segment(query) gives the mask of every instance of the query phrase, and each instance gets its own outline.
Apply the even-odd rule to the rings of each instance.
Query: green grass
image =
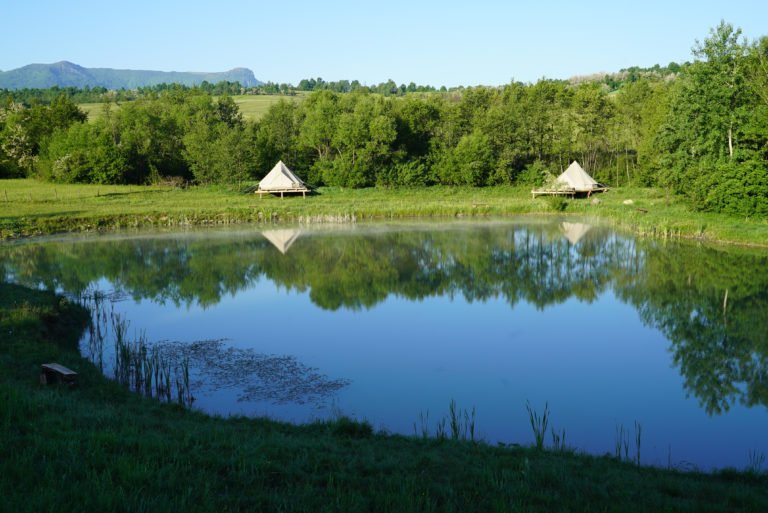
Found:
[[[374,432],[369,425],[347,419],[297,426],[260,419],[214,417],[133,395],[101,375],[96,368],[77,354],[75,345],[87,315],[78,307],[50,293],[0,284],[0,509],[4,511],[338,511],[420,511],[461,512],[526,511],[530,512],[595,511],[762,512],[768,510],[768,476],[755,472],[725,471],[714,474],[688,473],[636,466],[610,457],[594,457],[567,451],[538,450],[527,447],[491,447],[459,436],[454,439],[393,436]],[[55,360],[79,372],[81,384],[75,389],[38,384],[39,364]]]
[[[240,95],[232,97],[235,102],[238,106],[245,119],[255,121],[260,120],[272,105],[282,100],[293,101],[301,101],[305,98],[306,94],[299,93],[293,96],[279,95]],[[88,120],[93,122],[101,118],[103,114],[103,103],[99,102],[97,103],[82,103],[78,105],[88,116]],[[112,104],[112,109],[119,109],[119,105]]]
[[[103,103],[99,102],[95,103],[82,103],[78,104],[78,107],[87,114],[89,121],[95,121],[102,117],[103,109]],[[112,109],[117,109],[120,107],[118,105],[112,104]]]
[[[272,105],[282,100],[291,101],[301,101],[305,98],[306,94],[298,94],[294,96],[276,95],[253,95],[233,96],[234,101],[238,106],[245,119],[253,121],[257,121],[263,117]]]
[[[444,218],[506,216],[527,214],[569,216],[606,223],[641,235],[662,238],[684,238],[761,246],[768,246],[768,220],[692,212],[678,199],[655,189],[629,188],[615,189],[591,199],[567,200],[564,210],[545,198],[532,199],[528,188],[502,187],[442,187],[390,189],[373,188],[361,189],[320,188],[317,194],[307,197],[259,197],[222,186],[181,189],[157,186],[60,185],[28,180],[0,180],[0,237],[5,238],[72,231],[104,230],[137,227],[161,227],[282,221],[306,223],[343,222],[413,218]]]

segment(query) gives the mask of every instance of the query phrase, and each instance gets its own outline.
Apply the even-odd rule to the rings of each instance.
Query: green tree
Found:
[[[304,153],[299,147],[299,128],[301,124],[299,106],[293,101],[280,100],[279,102],[271,106],[265,115],[253,126],[255,159],[256,169],[260,172],[266,174],[277,161],[282,160],[295,169],[308,168],[309,159],[305,157]]]
[[[749,87],[750,79],[754,82],[754,70],[759,69],[759,52],[740,40],[740,31],[722,21],[706,40],[695,47],[694,54],[701,59],[684,68],[680,84],[675,88],[666,122],[656,140],[663,152],[659,162],[661,181],[678,193],[687,196],[694,208],[742,214],[761,214],[768,211],[768,199],[766,149],[768,134],[765,118],[765,103],[761,102],[756,87]]]
[[[53,181],[62,182],[109,183],[125,183],[125,171],[127,163],[119,148],[114,143],[107,128],[102,124],[88,124],[80,123],[55,132],[47,145],[41,164],[43,175]]]
[[[340,103],[341,110],[332,142],[336,153],[332,166],[325,169],[324,181],[332,185],[355,187],[374,185],[377,172],[388,164],[391,157],[391,145],[396,137],[395,119],[391,109],[391,103],[387,100],[364,93],[354,93],[344,97]]]
[[[301,105],[303,118],[300,128],[299,144],[315,151],[317,160],[329,159],[331,155],[332,143],[338,121],[339,110],[338,103],[339,98],[337,94],[327,91],[322,91],[311,94]]]

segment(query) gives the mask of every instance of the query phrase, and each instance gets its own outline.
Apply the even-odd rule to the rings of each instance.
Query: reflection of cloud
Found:
[[[592,227],[590,224],[581,223],[561,222],[560,228],[566,238],[570,241],[572,245],[576,245],[581,239]]]
[[[222,340],[207,340],[188,343],[175,341],[167,341],[156,344],[162,354],[176,362],[187,360],[191,371],[198,376],[193,388],[215,390],[239,388],[238,401],[269,401],[275,404],[293,403],[322,405],[331,395],[350,384],[349,380],[343,379],[333,380],[300,362],[294,356],[280,355],[267,355],[251,349],[239,349],[225,346]]]
[[[285,254],[293,243],[300,237],[301,231],[297,229],[275,229],[273,230],[266,230],[262,231],[262,235],[274,245],[281,253]]]

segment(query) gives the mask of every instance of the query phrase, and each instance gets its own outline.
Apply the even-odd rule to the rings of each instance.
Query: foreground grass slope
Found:
[[[128,394],[76,353],[77,340],[88,315],[78,307],[50,293],[4,284],[0,286],[0,505],[2,511],[464,511],[618,511],[762,512],[768,510],[768,475],[727,471],[713,475],[637,467],[608,458],[521,448],[497,448],[469,442],[442,441],[373,434],[369,426],[346,420],[297,426],[257,419],[219,419]],[[40,362],[58,361],[80,372],[79,388],[44,387],[36,381]]]
[[[30,180],[1,180],[0,185],[0,238],[7,238],[68,231],[102,230],[139,227],[162,227],[207,224],[228,224],[246,222],[342,222],[419,217],[500,216],[522,214],[559,214],[600,220],[637,233],[660,237],[680,237],[714,241],[768,246],[768,220],[692,212],[677,198],[657,189],[626,188],[616,189],[590,199],[531,198],[528,188],[502,187],[436,187],[405,189],[358,189],[322,188],[312,197],[260,197],[224,187],[196,187],[185,189],[166,187],[75,185],[52,184]]]

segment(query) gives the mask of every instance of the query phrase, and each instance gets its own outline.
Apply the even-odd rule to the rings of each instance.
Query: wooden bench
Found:
[[[41,365],[40,383],[44,385],[51,384],[65,384],[69,386],[73,386],[77,385],[78,379],[78,374],[74,371],[57,363],[49,363]]]

